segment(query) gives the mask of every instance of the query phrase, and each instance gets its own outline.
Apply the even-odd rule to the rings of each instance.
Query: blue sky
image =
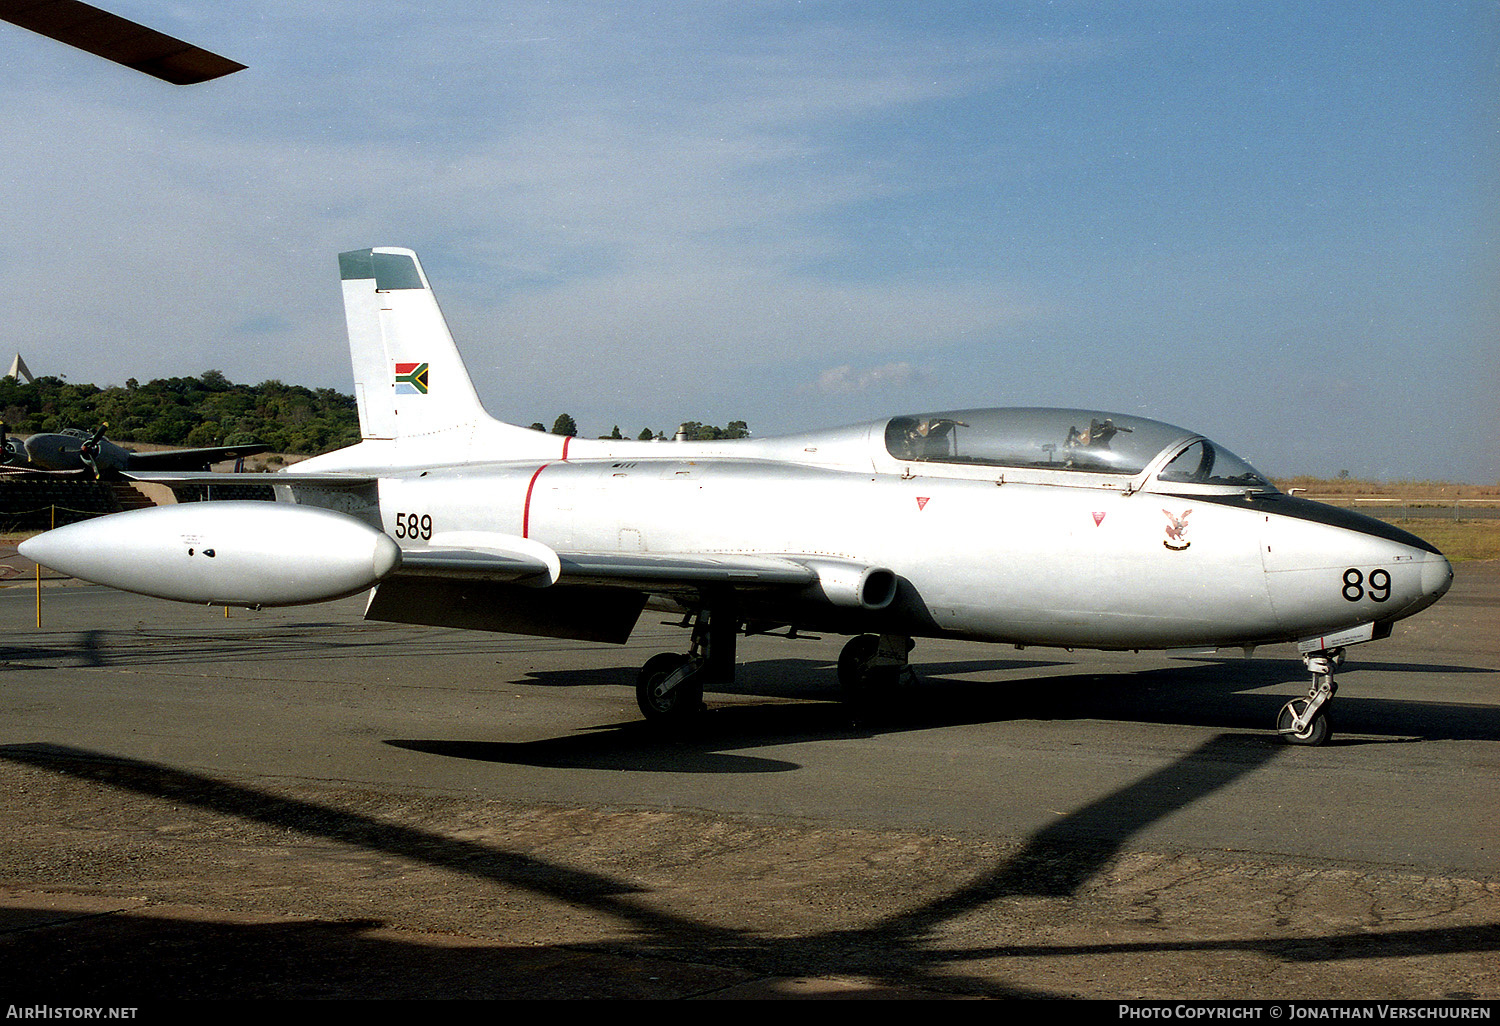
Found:
[[[572,413],[585,434],[744,419],[762,436],[916,410],[995,405],[1075,405],[1151,416],[1205,432],[1269,472],[1500,481],[1500,26],[1499,3],[791,3],[441,3],[108,0],[109,9],[242,61],[250,70],[198,87],[174,88],[0,24],[0,263],[9,340],[35,371],[103,385],[218,368],[235,381],[280,380],[350,390],[335,254],[368,245],[407,245],[419,251],[490,412],[520,424]]]

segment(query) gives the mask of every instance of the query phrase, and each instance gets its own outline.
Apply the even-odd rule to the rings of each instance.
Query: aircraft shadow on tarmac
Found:
[[[34,634],[0,647],[0,665],[111,666],[137,668],[183,664],[201,665],[206,659],[252,665],[260,663],[310,659],[431,658],[459,655],[500,655],[565,649],[582,643],[465,631],[439,631],[402,625],[347,623],[335,621],[229,627],[213,624],[191,627],[107,628]]]
[[[620,955],[719,966],[773,976],[804,976],[812,965],[823,975],[861,977],[888,986],[996,996],[1052,996],[964,969],[976,959],[1000,957],[1060,958],[1163,952],[1236,951],[1297,963],[1500,950],[1500,931],[1491,925],[1350,932],[1318,936],[1182,939],[1055,946],[1044,943],[970,946],[941,943],[940,927],[1016,897],[1070,898],[1107,867],[1138,832],[1278,758],[1286,749],[1255,737],[1226,733],[1213,736],[1175,762],[1101,797],[1034,834],[1000,862],[940,897],[890,915],[798,936],[777,937],[699,922],[671,911],[635,883],[471,841],[165,766],[46,744],[0,745],[0,759],[80,781],[289,831],[431,866],[597,913],[620,924],[619,939],[603,947]],[[266,988],[328,987],[330,958],[358,996],[459,996],[442,991],[447,981],[494,977],[516,955],[509,947],[486,956],[462,949],[442,957],[381,938],[355,945],[346,922],[238,926],[209,922],[169,948],[154,931],[151,945],[121,944],[119,923],[136,917],[114,915],[76,925],[88,936],[53,942],[47,931],[33,931],[24,952],[41,959],[51,984],[68,978],[70,993],[151,994],[170,978],[174,997],[267,997]],[[545,971],[525,977],[532,990],[510,996],[545,996],[548,983],[570,974]],[[276,973],[267,972],[248,957],[268,958],[275,951]],[[304,957],[287,961],[278,943],[290,941]],[[211,975],[219,964],[235,967],[230,977]],[[594,996],[605,996],[610,981],[600,980]],[[162,925],[140,916],[142,931]],[[500,972],[496,988],[516,985]],[[639,980],[638,967],[624,971]]]
[[[1260,743],[1281,747],[1269,726],[1281,704],[1302,689],[1302,666],[1293,660],[1226,660],[1211,658],[1174,667],[1100,673],[1083,664],[1073,673],[1058,674],[1059,661],[966,661],[918,667],[917,678],[875,703],[850,706],[840,702],[833,667],[818,660],[770,660],[745,666],[735,685],[716,694],[771,699],[763,703],[714,704],[715,691],[706,695],[708,711],[687,727],[667,734],[639,720],[603,725],[557,737],[517,742],[458,739],[393,739],[386,742],[394,747],[452,758],[540,767],[688,773],[760,773],[798,770],[797,764],[767,757],[728,754],[735,750],[1021,720],[1065,721],[1092,719],[1243,730]],[[1356,677],[1340,694],[1332,716],[1337,728],[1331,745],[1410,743],[1425,740],[1500,740],[1500,708],[1359,696]],[[616,684],[629,677],[629,667],[567,671],[532,671],[517,684],[550,687]],[[1495,673],[1490,669],[1390,663],[1361,665],[1371,673],[1434,672]],[[1046,676],[998,681],[959,680],[961,673],[1048,669]]]
[[[1100,719],[1266,732],[1283,700],[1304,693],[1306,674],[1296,659],[1194,657],[1170,668],[1101,669],[1062,655],[1057,658],[963,660],[914,665],[915,677],[882,704],[862,708],[854,718],[833,704],[840,695],[833,664],[825,659],[776,659],[745,662],[733,685],[708,692],[710,711],[702,732],[686,744],[700,753],[696,763],[683,757],[685,772],[762,771],[788,768],[772,760],[707,759],[712,746],[744,747],[853,732],[858,735],[1023,719],[1057,720]],[[112,628],[41,635],[0,648],[0,670],[71,666],[147,668],[213,660],[241,665],[280,661],[392,658],[428,660],[461,655],[506,656],[577,649],[582,643],[463,631],[436,631],[381,624],[308,621],[226,627],[220,622],[151,629]],[[1350,662],[1341,675],[1341,690],[1331,709],[1336,744],[1423,740],[1500,740],[1500,708],[1361,695],[1360,675],[1497,674],[1491,667],[1400,662]],[[562,765],[590,765],[589,759],[616,760],[647,739],[634,720],[578,735],[509,748],[481,742],[407,741],[457,756],[505,761],[562,758]],[[540,687],[633,687],[638,668],[621,666],[530,672],[510,684]],[[1003,680],[966,679],[975,674],[1006,674]],[[733,695],[736,703],[715,706],[715,696]],[[746,698],[768,700],[769,709],[742,702]]]

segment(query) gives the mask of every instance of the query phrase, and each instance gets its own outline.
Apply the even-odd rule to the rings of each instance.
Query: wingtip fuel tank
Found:
[[[29,559],[69,576],[135,593],[179,601],[252,607],[296,605],[340,598],[372,587],[400,565],[401,550],[388,535],[351,516],[319,508],[253,501],[224,501],[171,505],[116,514],[58,528],[22,542],[18,551]]]

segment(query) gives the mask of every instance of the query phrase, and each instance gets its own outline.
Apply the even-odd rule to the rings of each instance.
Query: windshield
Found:
[[[1094,411],[1048,408],[962,410],[895,417],[886,424],[885,441],[889,454],[901,460],[1083,472],[1131,476],[1141,473],[1163,450],[1194,437],[1191,431],[1144,418]],[[1265,484],[1262,478],[1245,461],[1201,438],[1193,442],[1163,471],[1162,480],[1217,484]]]
[[[1198,439],[1169,462],[1156,476],[1159,482],[1251,486],[1262,487],[1268,485],[1267,481],[1245,461],[1205,439]]]

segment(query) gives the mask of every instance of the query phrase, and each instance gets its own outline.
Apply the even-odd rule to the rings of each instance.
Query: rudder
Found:
[[[379,247],[341,253],[339,259],[361,434],[365,440],[426,436],[466,429],[490,419],[480,401],[415,252],[401,248]]]

